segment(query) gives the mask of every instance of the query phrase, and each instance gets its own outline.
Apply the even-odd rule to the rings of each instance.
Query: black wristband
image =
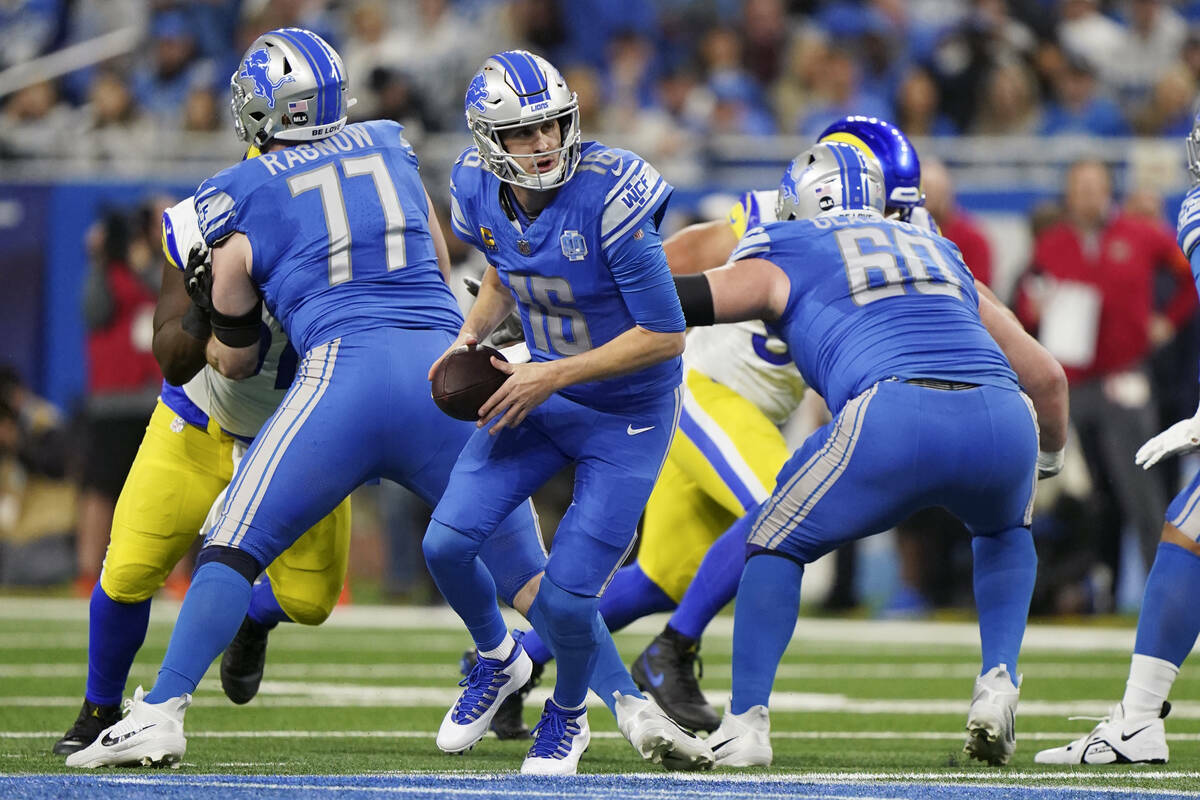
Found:
[[[210,314],[210,321],[213,333],[220,342],[232,348],[243,348],[257,344],[261,337],[262,315],[262,304],[261,299],[254,307],[244,314],[236,316],[228,316],[213,308]]]
[[[212,329],[208,312],[193,303],[182,318],[181,325],[183,331],[194,338],[205,341],[211,336]]]
[[[703,274],[693,275],[675,276],[674,280],[677,293],[684,313],[685,321],[688,326],[706,326],[715,324],[715,314],[711,289],[707,276]]]

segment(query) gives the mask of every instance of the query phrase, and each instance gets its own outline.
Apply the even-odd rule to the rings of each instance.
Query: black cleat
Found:
[[[524,740],[532,738],[531,730],[525,725],[523,717],[524,701],[533,688],[537,686],[544,671],[545,665],[534,662],[531,676],[525,685],[502,701],[489,727],[499,740]],[[464,651],[460,664],[460,671],[464,676],[469,675],[476,662],[477,652],[472,649]]]
[[[85,699],[76,721],[67,733],[53,745],[52,752],[57,755],[70,755],[91,745],[103,731],[120,720],[122,715],[119,705],[98,705]]]
[[[703,676],[702,663],[699,657],[699,641],[682,635],[667,626],[637,658],[633,664],[631,674],[639,689],[651,695],[663,711],[679,725],[689,730],[711,732],[719,726],[720,718],[701,692],[697,678]]]
[[[226,696],[236,704],[245,704],[256,696],[263,678],[267,640],[270,628],[254,621],[247,615],[235,637],[227,647],[222,658],[220,669],[221,684]]]

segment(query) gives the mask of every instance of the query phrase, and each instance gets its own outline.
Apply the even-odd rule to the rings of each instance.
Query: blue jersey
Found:
[[[271,314],[278,319],[300,354],[346,334],[383,327],[458,331],[462,321],[460,310],[439,269],[430,231],[426,195],[419,177],[416,156],[394,121],[374,121],[350,125],[332,137],[290,147],[239,163],[202,183],[195,200],[201,232],[210,247],[235,231],[248,236],[253,250],[252,278]]]
[[[787,342],[792,357],[806,380],[824,399],[833,413],[880,380],[926,377],[1016,389],[1015,372],[980,320],[974,282],[954,244],[925,228],[869,214],[849,214],[773,223],[748,231],[730,259],[762,258],[783,269],[791,282],[788,304],[781,318],[770,326]]]
[[[686,325],[656,229],[672,189],[653,167],[631,152],[585,142],[577,171],[533,221],[525,220],[502,182],[484,168],[474,146],[461,154],[452,171],[452,224],[459,238],[479,249],[496,269],[502,282],[515,296],[532,360],[545,361],[581,353],[607,342],[636,325],[655,332],[682,332]],[[674,358],[633,373],[568,387],[560,393],[581,404],[598,409],[624,408],[641,398],[660,397],[673,391],[681,382],[681,359]]]

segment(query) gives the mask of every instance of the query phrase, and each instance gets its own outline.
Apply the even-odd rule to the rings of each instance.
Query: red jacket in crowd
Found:
[[[115,263],[108,266],[105,276],[106,284],[112,300],[112,314],[107,324],[89,333],[87,343],[89,370],[88,390],[90,394],[114,393],[138,391],[161,381],[161,374],[150,348],[153,314],[156,302],[155,294],[136,277],[128,266],[122,263]]]
[[[959,209],[955,209],[952,215],[941,228],[942,235],[954,243],[961,252],[965,263],[975,278],[991,288],[992,274],[992,264],[990,246],[985,235],[969,215],[965,214]]]
[[[1076,229],[1063,221],[1047,229],[1036,239],[1032,269],[1054,279],[1094,285],[1100,291],[1101,301],[1095,355],[1091,364],[1084,367],[1065,367],[1068,380],[1074,382],[1113,373],[1137,365],[1150,353],[1149,322],[1155,310],[1154,286],[1157,269],[1169,269],[1175,282],[1171,296],[1161,311],[1178,329],[1196,309],[1197,299],[1189,263],[1177,246],[1173,234],[1164,227],[1138,217],[1117,214],[1100,232],[1096,244],[1089,253]],[[1017,312],[1027,324],[1034,318],[1028,297],[1021,297]]]

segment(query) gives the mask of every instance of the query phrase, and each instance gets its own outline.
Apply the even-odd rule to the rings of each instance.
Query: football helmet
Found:
[[[549,190],[565,184],[573,175],[580,159],[581,146],[578,101],[557,69],[543,58],[523,50],[513,50],[499,53],[487,59],[470,83],[465,96],[465,110],[468,126],[485,167],[502,181],[533,190]],[[546,120],[558,120],[561,133],[561,145],[545,155],[558,154],[560,163],[547,173],[528,172],[521,167],[516,156],[505,149],[501,137],[504,132]]]
[[[1200,183],[1200,103],[1197,103],[1194,116],[1192,129],[1185,140],[1187,153],[1188,167],[1194,183]]]
[[[887,192],[885,207],[898,209],[902,220],[907,221],[913,208],[924,203],[924,194],[920,187],[920,163],[915,149],[904,133],[892,123],[878,118],[852,114],[831,124],[818,136],[818,142],[840,142],[856,146],[877,160],[881,167]]]
[[[776,208],[778,220],[805,219],[831,213],[869,210],[882,214],[885,206],[885,184],[882,170],[878,162],[854,145],[837,142],[823,142],[815,145],[795,158],[788,166],[780,183]]]
[[[284,28],[270,31],[258,37],[248,48],[231,78],[231,108],[235,130],[242,141],[262,149],[271,138],[294,142],[317,140],[337,133],[346,125],[348,109],[355,103],[348,95],[347,80],[341,58],[331,46],[315,33],[301,28]]]

